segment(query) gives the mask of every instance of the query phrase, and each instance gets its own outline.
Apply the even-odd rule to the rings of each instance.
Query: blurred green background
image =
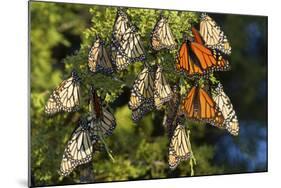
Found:
[[[92,165],[96,182],[177,177],[190,176],[190,170],[189,161],[183,162],[173,171],[169,170],[167,160],[168,140],[166,132],[162,125],[163,111],[155,111],[147,115],[137,125],[131,121],[131,113],[127,105],[130,94],[130,88],[137,74],[141,69],[142,62],[129,66],[128,71],[112,75],[124,82],[120,82],[102,74],[93,75],[88,71],[87,62],[87,54],[94,37],[99,33],[109,44],[117,7],[110,7],[60,3],[30,2],[30,28],[31,108],[31,183],[36,186],[47,185],[73,184],[80,181],[79,167],[70,176],[63,178],[56,173],[59,168],[65,146],[80,116],[87,114],[87,91],[91,84],[100,89],[98,92],[111,107],[117,120],[117,126],[112,136],[105,140],[116,162],[112,161],[106,152],[100,152],[95,154]],[[219,130],[209,125],[199,124],[186,121],[186,125],[191,131],[191,141],[193,152],[197,160],[197,164],[194,168],[195,176],[206,175],[267,171],[267,18],[258,16],[215,14],[208,14],[215,19],[225,32],[232,46],[232,54],[229,59],[232,67],[232,71],[215,73],[215,77],[223,83],[225,91],[231,99],[240,123],[240,133],[238,137],[233,137],[225,131]],[[74,67],[83,78],[82,93],[82,109],[75,113],[61,113],[50,118],[44,114],[44,106],[52,90],[64,79],[68,77]],[[176,50],[171,52],[165,51],[151,55],[149,46],[150,34],[160,12],[160,10],[128,8],[127,13],[131,16],[132,22],[139,28],[145,48],[148,53],[148,62],[161,57],[167,79],[173,84],[176,76],[173,72]],[[164,15],[168,16],[172,31],[180,44],[183,31],[187,33],[192,23],[198,22],[200,13],[192,12],[164,11]]]

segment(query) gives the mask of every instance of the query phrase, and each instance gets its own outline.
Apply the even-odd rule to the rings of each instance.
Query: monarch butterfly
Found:
[[[216,127],[223,128],[223,124],[224,120],[222,113],[219,111],[218,107],[214,101],[204,89],[198,86],[193,86],[189,92],[186,97],[182,102],[181,107],[187,118],[188,118],[199,121],[198,120],[209,123]]]
[[[92,160],[92,154],[93,150],[90,132],[90,127],[87,119],[84,119],[84,118],[79,120],[79,124],[78,126],[72,135],[71,139],[68,141],[67,146],[64,153],[67,158],[73,161],[73,163],[79,165],[87,163]]]
[[[61,162],[60,168],[58,172],[61,176],[67,176],[77,167],[77,163],[74,163],[74,161],[70,159],[68,159],[64,154]]]
[[[175,48],[176,47],[176,43],[175,40],[173,36],[167,20],[164,16],[160,16],[160,18],[159,20],[154,27],[153,31],[152,32],[152,36],[151,40],[152,48],[155,50],[160,50],[164,48],[170,49],[170,50]]]
[[[91,137],[93,141],[93,142],[97,142],[98,139],[99,141],[100,136],[107,135],[111,135],[116,126],[116,122],[114,117],[107,106],[103,104],[102,103],[96,92],[96,90],[92,87],[90,92],[90,96],[91,98],[89,104],[89,106],[91,114],[89,118],[88,119],[90,123],[91,131]]]
[[[124,34],[119,41],[113,40],[113,43],[117,48],[122,55],[128,58],[130,63],[138,61],[143,61],[145,58],[144,54],[144,50],[142,44],[140,40],[140,35],[138,34],[135,26],[131,26],[126,30]]]
[[[131,95],[129,103],[129,108],[133,110],[137,109],[141,104],[146,102],[149,103],[153,103],[154,91],[154,73],[150,67],[144,66],[143,70],[140,72],[135,81],[133,85],[133,87],[131,91]]]
[[[200,35],[196,29],[192,27],[192,32],[194,36],[193,41],[189,40],[185,40],[182,44],[177,57],[176,66],[177,70],[182,70],[186,72],[188,76],[192,77],[195,76],[203,76],[211,72],[216,71],[224,71],[229,70],[230,66],[228,61],[224,59],[222,55],[219,51],[215,50],[208,49],[208,48],[204,46],[203,42]]]
[[[124,57],[120,51],[118,51],[118,49],[113,45],[115,44],[112,44],[111,49],[111,57],[112,61],[115,66],[117,70],[123,70],[127,68],[127,67],[130,63],[129,59],[125,56]]]
[[[174,133],[170,141],[169,150],[169,156],[168,158],[169,166],[171,169],[175,169],[178,165],[181,162],[179,161],[187,160],[190,156],[191,155],[188,142],[188,137],[184,126],[180,124],[177,124],[177,126],[174,131]]]
[[[109,58],[107,50],[105,48],[105,42],[101,39],[98,37],[91,48],[88,57],[88,65],[91,71],[94,72],[98,72],[98,71],[110,74],[113,72],[113,66],[112,66],[110,58]]]
[[[231,54],[231,47],[228,41],[226,35],[225,37],[224,33],[214,20],[209,16],[208,15],[203,13],[202,15],[201,13],[200,29],[200,33],[205,42],[205,45],[213,49],[217,49],[226,54]]]
[[[221,83],[219,83],[216,88],[212,90],[212,97],[217,105],[222,114],[224,118],[224,127],[233,135],[238,135],[239,131],[239,125],[237,117],[232,104],[229,98],[225,93],[223,90],[223,87]]]
[[[142,117],[152,110],[154,107],[153,103],[146,102],[144,103],[143,103],[136,109],[132,111],[132,120],[135,122],[139,121]]]
[[[154,107],[153,100],[154,102],[153,96],[154,98],[154,73],[150,67],[144,66],[143,70],[140,72],[137,78],[134,83],[132,88],[131,93],[129,104],[129,108],[133,111],[132,116],[133,121],[137,121],[147,113]]]
[[[113,54],[112,56],[112,60],[114,64],[115,64],[118,70],[122,70],[127,67],[127,65],[133,62],[137,61],[141,61],[145,59],[144,50],[142,45],[140,41],[140,35],[136,32],[136,27],[131,24],[126,13],[119,9],[117,13],[113,29],[113,33],[112,42],[113,42],[112,49]]]
[[[80,79],[75,71],[72,71],[71,77],[64,81],[60,83],[60,84],[53,92],[49,98],[46,105],[45,106],[45,113],[52,115],[63,110],[64,111],[68,112],[75,111],[77,110],[80,104]]]
[[[129,22],[129,20],[127,15],[122,9],[118,9],[117,12],[116,19],[115,17],[115,22],[113,28],[113,37],[118,41],[120,41],[130,25]]]
[[[164,76],[162,72],[162,68],[159,64],[158,67],[156,71],[156,74],[154,83],[155,87],[154,92],[154,102],[157,109],[161,109],[160,108],[163,104],[171,99],[173,94],[171,89]]]

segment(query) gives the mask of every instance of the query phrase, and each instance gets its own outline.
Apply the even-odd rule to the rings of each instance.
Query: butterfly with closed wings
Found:
[[[218,50],[225,54],[230,55],[231,53],[231,47],[226,36],[225,37],[224,33],[214,20],[209,16],[207,14],[203,13],[202,15],[201,13],[200,29],[200,33],[203,39],[206,46],[210,48]]]
[[[170,100],[171,100],[173,94],[170,86],[167,82],[164,76],[163,72],[163,68],[159,65],[158,64],[155,76],[154,87],[154,102],[157,109],[160,109],[162,105]]]
[[[89,123],[86,118],[80,118],[78,125],[78,126],[72,134],[71,138],[68,142],[66,148],[65,148],[61,165],[59,172],[60,175],[65,176],[71,173],[78,165],[85,164],[91,161],[92,159],[93,149],[90,130],[90,126]]]
[[[90,130],[93,143],[100,141],[100,137],[105,135],[108,136],[112,134],[116,126],[116,121],[114,116],[110,111],[108,106],[102,103],[100,98],[98,96],[96,91],[93,86],[92,88],[91,86],[90,93],[90,99],[89,103],[90,115],[88,118],[88,120],[90,123],[91,130]]]
[[[151,35],[151,44],[153,49],[156,50],[160,50],[164,48],[171,50],[176,48],[177,44],[169,26],[168,21],[165,17],[161,15],[160,18],[155,25]]]
[[[76,72],[77,71],[72,71],[71,77],[67,79],[60,83],[60,84],[53,92],[49,98],[46,105],[45,106],[45,113],[52,115],[58,112],[63,111],[70,112],[78,110],[80,103],[80,79]]]
[[[110,74],[114,72],[113,66],[111,62],[111,60],[105,47],[105,42],[99,37],[97,37],[97,38],[90,50],[88,57],[88,64],[90,71],[95,72],[93,73],[100,72]]]
[[[131,91],[131,94],[129,104],[129,108],[133,111],[132,116],[133,121],[137,121],[147,113],[154,108],[154,72],[151,67],[149,67],[145,65],[143,69],[139,74],[133,85],[133,87]]]
[[[169,166],[171,169],[175,169],[181,161],[187,160],[191,155],[190,149],[189,146],[189,141],[187,133],[184,125],[177,123],[177,125],[175,129],[172,137],[170,140],[169,151],[168,160]]]
[[[236,115],[235,111],[233,108],[233,106],[229,98],[225,93],[223,90],[223,87],[221,83],[219,83],[216,87],[212,89],[212,97],[214,101],[218,107],[222,114],[224,118],[223,127],[228,130],[228,132],[235,136],[237,136],[239,132],[239,126],[238,119]]]
[[[111,57],[113,62],[116,66],[117,70],[122,70],[124,69],[130,64],[137,61],[141,61],[145,60],[144,49],[140,40],[140,36],[138,32],[137,31],[136,27],[131,24],[126,13],[121,9],[118,9],[115,21],[113,28],[112,41],[111,49],[112,53]]]

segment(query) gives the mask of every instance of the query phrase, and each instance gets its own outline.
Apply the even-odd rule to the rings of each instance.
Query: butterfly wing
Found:
[[[133,62],[140,61],[144,60],[145,56],[144,55],[144,50],[140,40],[140,35],[136,32],[136,28],[130,23],[128,17],[125,12],[121,11],[123,10],[118,10],[113,30],[113,35],[112,39],[113,45],[116,51],[113,58],[115,64],[120,64],[121,62],[123,66],[119,66],[120,68],[123,67],[122,68]]]
[[[185,99],[183,101],[181,106],[187,117],[194,120],[206,122],[218,127],[222,128],[224,119],[221,113],[218,109],[214,101],[203,88],[198,88],[194,86],[189,92]]]
[[[133,85],[133,87],[131,91],[131,95],[129,103],[129,108],[132,110],[136,110],[141,104],[146,103],[153,103],[154,91],[154,78],[153,73],[149,68],[145,66],[144,68],[139,74]]]
[[[73,160],[69,159],[64,155],[63,156],[61,163],[60,168],[58,172],[61,176],[68,176],[77,166],[77,162],[76,164]]]
[[[116,122],[115,118],[111,112],[109,111],[108,107],[104,106],[102,111],[103,113],[102,117],[100,119],[96,119],[92,118],[90,122],[91,122],[91,137],[94,142],[98,141],[100,138],[100,137],[105,135],[108,136],[112,135],[113,131],[114,130],[116,126]]]
[[[60,111],[61,111],[62,106],[61,106],[59,102],[56,101],[54,96],[52,95],[51,95],[48,100],[46,105],[45,106],[45,113],[50,114],[48,115],[52,115]]]
[[[132,118],[135,122],[139,120],[146,114],[154,108],[154,98],[153,100],[154,94],[154,78],[153,71],[149,68],[145,66],[144,68],[138,76],[134,83],[131,93],[129,104],[128,104],[130,109],[132,110]]]
[[[221,84],[219,83],[217,87],[216,88],[212,90],[212,97],[217,105],[222,114],[224,118],[224,127],[233,135],[238,135],[239,131],[239,126],[238,119],[236,115],[235,111],[233,108],[233,106],[229,98],[225,93]]]
[[[104,45],[104,41],[100,40],[102,39],[97,39],[91,48],[91,49],[88,56],[88,65],[91,71],[94,72],[99,72],[99,71],[104,73],[111,74],[113,71],[113,67],[110,60],[108,53]]]
[[[192,42],[191,41],[190,46],[185,42],[184,42],[181,47],[177,58],[177,62],[176,66],[178,70],[184,70],[187,74],[189,76],[203,76],[214,71],[225,71],[230,69],[229,62],[223,58],[219,52],[215,50],[212,51],[204,46],[198,43]]]
[[[103,105],[100,99],[97,95],[96,90],[92,88],[91,91],[91,96],[90,105],[89,103],[91,115],[88,119],[90,123],[91,131],[91,137],[94,142],[96,142],[101,136],[106,135],[111,135],[116,126],[116,123],[114,115],[110,112],[109,107],[105,105]]]
[[[78,110],[80,103],[80,79],[77,74],[77,73],[73,71],[71,77],[66,80],[63,81],[53,92],[45,107],[45,112],[49,114],[53,114],[62,110],[68,112],[74,111]]]
[[[201,37],[197,30],[194,28],[192,28],[192,32],[194,36],[194,42],[188,41],[183,42],[177,57],[177,62],[176,66],[178,70],[182,70],[186,72],[188,76],[203,76],[214,71],[226,71],[230,69],[230,67],[229,63],[218,50],[215,50],[209,49],[203,45],[203,42]]]
[[[129,26],[129,21],[128,17],[125,12],[120,9],[118,9],[116,16],[115,22],[113,28],[113,36],[116,40],[120,41],[127,30]]]
[[[205,45],[211,48],[219,50],[226,54],[231,54],[231,47],[228,41],[226,35],[225,37],[224,33],[214,20],[211,17],[206,14],[202,14],[201,16],[200,27],[200,33],[203,38],[205,42]]]
[[[173,94],[171,89],[164,76],[162,72],[162,67],[158,66],[157,71],[156,69],[156,74],[154,83],[155,87],[154,92],[154,102],[157,109],[160,109],[163,104],[171,99]]]
[[[196,27],[192,27],[191,30],[193,35],[194,41],[194,42],[198,43],[202,45],[204,45],[203,39],[202,38],[200,34],[195,28]]]
[[[141,118],[151,111],[154,107],[153,103],[149,102],[145,102],[141,104],[137,109],[133,110],[132,111],[132,120],[135,122],[139,121]]]
[[[174,151],[175,150],[172,150],[169,148],[168,160],[169,168],[173,170],[179,165],[180,161],[180,160]]]
[[[187,160],[190,156],[191,155],[190,150],[188,146],[188,139],[186,131],[184,126],[180,124],[178,124],[170,141],[169,150],[169,167],[172,169],[176,168],[180,161]]]
[[[192,42],[191,45],[191,49],[194,54],[199,61],[200,63],[200,65],[205,72],[214,71],[212,70],[219,71],[224,71],[229,70],[229,62],[223,58],[223,57],[218,51],[214,50],[213,51],[198,43]]]
[[[116,68],[116,69],[120,71],[126,69],[127,67],[130,63],[129,59],[125,56],[124,57],[120,51],[118,51],[118,49],[113,45],[115,44],[112,44],[111,51],[111,57],[112,61]]]
[[[123,54],[122,55],[128,58],[130,62],[142,61],[145,57],[144,54],[144,50],[142,44],[140,40],[140,35],[136,32],[136,28],[132,26],[133,27],[128,28],[122,38],[118,43],[115,43],[115,46],[117,46],[119,51]]]
[[[168,23],[167,19],[162,16],[161,16],[159,20],[156,24],[152,32],[152,38],[151,42],[152,44],[152,48],[155,50],[160,50],[164,48],[170,49],[174,49],[176,47],[176,43],[170,28]]]
[[[86,120],[80,120],[79,125],[72,135],[72,136],[68,143],[67,142],[67,146],[65,149],[65,153],[64,153],[67,158],[73,160],[73,162],[78,164],[76,165],[79,165],[84,164],[90,162],[92,159],[92,154],[93,150],[92,143],[90,136],[89,126]]]
[[[195,57],[192,53],[187,43],[188,42],[183,42],[180,49],[179,53],[178,53],[176,66],[177,70],[182,70],[186,72],[188,76],[199,75],[203,75],[204,71],[202,67],[200,66],[200,62]]]

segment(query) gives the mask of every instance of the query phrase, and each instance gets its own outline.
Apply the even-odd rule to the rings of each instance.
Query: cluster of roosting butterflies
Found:
[[[190,157],[192,153],[189,141],[189,136],[183,123],[184,118],[195,121],[207,123],[220,128],[225,129],[233,135],[238,135],[239,129],[238,119],[228,96],[224,93],[223,88],[221,83],[213,84],[210,80],[210,75],[216,71],[226,71],[231,68],[227,59],[231,52],[231,48],[227,39],[222,30],[212,18],[205,14],[201,14],[200,28],[198,32],[193,26],[192,30],[193,37],[184,37],[176,59],[176,70],[183,72],[189,83],[193,85],[183,98],[180,94],[178,84],[171,87],[164,77],[163,70],[159,63],[154,66],[148,65],[145,61],[145,52],[137,29],[132,23],[124,10],[118,9],[113,29],[110,54],[105,46],[105,42],[99,37],[97,37],[90,50],[88,57],[88,64],[90,71],[111,74],[115,71],[121,71],[127,68],[128,65],[134,62],[140,61],[144,62],[143,69],[138,75],[132,87],[129,106],[132,111],[132,120],[138,121],[149,112],[155,109],[160,110],[165,104],[166,108],[163,124],[167,129],[170,142],[169,146],[168,157],[169,167],[172,169],[176,168],[181,161],[186,160]],[[80,118],[78,125],[67,144],[63,156],[59,173],[64,176],[68,175],[79,165],[90,162],[95,149],[95,144],[99,144],[105,135],[111,135],[116,125],[115,119],[108,106],[103,104],[94,87],[89,90],[89,116],[85,118]],[[80,103],[80,86],[81,80],[75,71],[73,71],[71,77],[60,84],[52,93],[45,107],[45,112],[51,115],[61,111],[69,112],[78,110]],[[168,24],[168,19],[161,14],[151,34],[151,47],[155,52],[165,49],[172,50],[177,48],[177,43]]]

